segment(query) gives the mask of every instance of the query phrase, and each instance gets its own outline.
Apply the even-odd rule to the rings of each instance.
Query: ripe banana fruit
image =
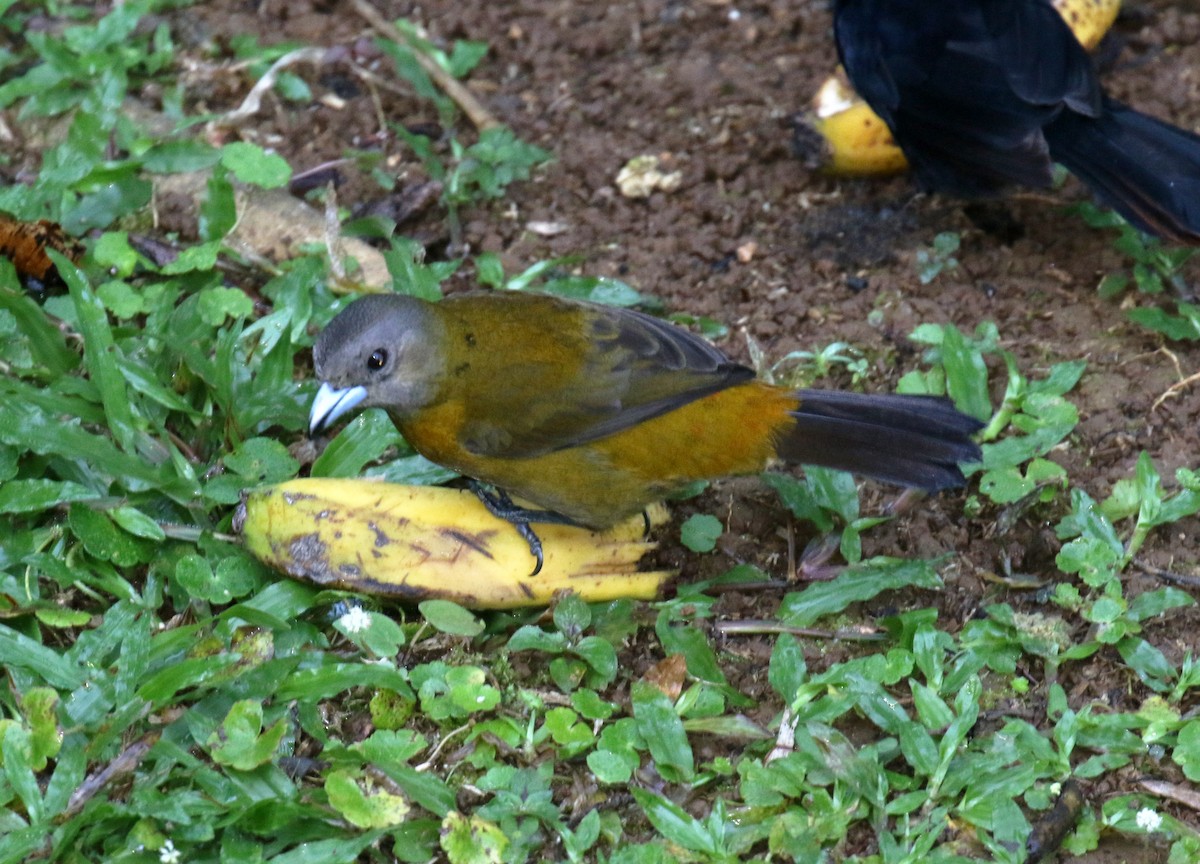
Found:
[[[397,485],[364,480],[310,478],[295,480],[250,492],[234,521],[248,550],[265,563],[293,577],[313,583],[416,602],[432,598],[449,599],[471,608],[494,609],[546,605],[557,591],[570,589],[591,602],[618,598],[653,599],[673,572],[636,570],[640,558],[657,545],[643,539],[646,523],[640,515],[600,534],[576,527],[546,524],[534,526],[543,545],[544,563],[540,574],[530,575],[535,563],[527,543],[509,523],[491,514],[472,492],[445,488]],[[652,525],[667,521],[666,507],[658,504],[647,513]]]
[[[1113,24],[1119,12],[1121,0],[1053,0],[1053,5],[1087,51],[1093,51]]]
[[[818,88],[811,109],[798,119],[795,137],[796,147],[808,168],[830,174],[844,176],[891,175],[907,170],[907,162],[886,125],[856,93],[840,67]],[[1054,0],[1053,5],[1086,50],[1092,51],[1111,27],[1119,11],[1121,0]]]

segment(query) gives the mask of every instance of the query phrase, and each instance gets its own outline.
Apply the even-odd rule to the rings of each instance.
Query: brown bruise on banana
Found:
[[[328,554],[328,547],[317,531],[308,534],[297,536],[289,542],[278,544],[273,543],[272,548],[275,558],[289,575],[296,576],[324,585],[334,582],[336,578],[330,565]]]
[[[483,532],[473,536],[459,530],[446,528],[438,530],[440,535],[461,543],[460,549],[467,547],[491,560],[495,560],[495,556],[491,552],[487,540],[482,538],[495,536],[495,532]],[[456,552],[452,560],[457,561],[460,552]]]

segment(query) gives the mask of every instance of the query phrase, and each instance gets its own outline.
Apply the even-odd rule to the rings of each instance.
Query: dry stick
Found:
[[[500,125],[499,121],[485,108],[463,84],[451,76],[434,60],[423,52],[414,48],[412,54],[418,63],[440,89],[448,95],[461,109],[481,132]],[[382,17],[378,10],[365,0],[353,0],[352,4],[359,15],[368,21],[374,29],[386,38],[400,44],[408,44],[408,40],[393,24]]]
[[[331,271],[335,280],[339,282],[345,282],[347,277],[342,258],[341,236],[335,184],[332,181],[326,184],[326,191],[324,217],[325,225],[324,238]]]
[[[1194,810],[1200,811],[1200,793],[1189,787],[1148,778],[1140,781],[1140,785],[1153,795],[1175,801]]]
[[[320,63],[326,54],[326,49],[311,47],[294,50],[278,59],[251,89],[239,107],[220,117],[215,123],[222,126],[236,126],[248,120],[258,112],[264,94],[273,87],[280,73],[289,66],[302,62]]]
[[[1179,573],[1152,566],[1135,558],[1131,563],[1135,568],[1148,575],[1193,588],[1200,587],[1200,576]]]
[[[798,636],[821,639],[835,639],[847,641],[862,641],[866,642],[883,641],[889,638],[884,634],[855,632],[844,630],[835,631],[820,629],[789,626],[778,621],[745,619],[745,620],[718,622],[713,625],[713,629],[725,635],[789,634]]]
[[[86,778],[72,794],[60,819],[64,820],[80,812],[88,801],[116,778],[133,773],[137,768],[148,751],[159,739],[161,732],[155,729],[130,745],[102,769]]]
[[[1200,382],[1200,373],[1195,373],[1184,379],[1177,382],[1161,394],[1152,405],[1150,410],[1154,411],[1168,398],[1192,384]]]

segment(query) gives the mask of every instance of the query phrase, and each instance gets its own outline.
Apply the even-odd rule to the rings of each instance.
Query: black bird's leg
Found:
[[[536,565],[530,575],[535,576],[541,571],[544,562],[541,542],[530,523],[557,524],[581,527],[578,523],[566,516],[547,510],[537,510],[518,507],[504,490],[490,488],[485,484],[472,479],[468,481],[468,486],[493,515],[510,523],[527,543],[531,553],[536,558]]]

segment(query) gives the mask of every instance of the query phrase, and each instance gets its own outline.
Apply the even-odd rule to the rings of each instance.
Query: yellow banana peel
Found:
[[[1054,0],[1053,5],[1087,51],[1093,51],[1115,21],[1120,9],[1121,0]]]
[[[807,156],[809,164],[825,173],[842,176],[895,175],[907,169],[909,165],[886,124],[855,91],[839,65],[834,73],[822,84],[813,101],[813,109],[800,121],[817,133],[811,138],[819,152]]]
[[[543,546],[544,564],[540,573],[531,575],[535,562],[527,543],[511,524],[491,514],[472,492],[455,489],[399,485],[363,480],[309,478],[295,480],[249,492],[235,522],[247,549],[263,562],[295,578],[322,585],[417,602],[431,598],[449,599],[471,608],[494,609],[547,605],[557,591],[570,589],[591,602],[618,598],[653,599],[673,572],[637,570],[638,561],[657,545],[644,539],[646,521],[640,515],[604,532],[551,524],[534,526]],[[647,512],[651,525],[667,521],[666,507],[658,504]]]
[[[884,122],[856,93],[840,67],[819,86],[811,108],[800,118],[796,140],[807,165],[824,173],[841,176],[879,176],[900,173],[908,168],[907,162]],[[1086,50],[1093,50],[1113,24],[1119,11],[1121,0],[1054,0],[1053,5]]]

